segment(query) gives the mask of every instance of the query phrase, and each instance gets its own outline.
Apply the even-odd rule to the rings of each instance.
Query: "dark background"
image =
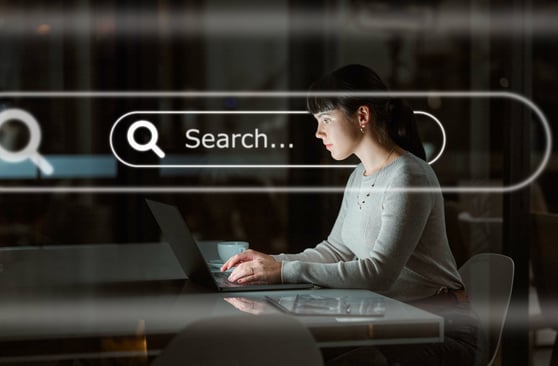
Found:
[[[521,94],[539,106],[553,128],[558,111],[556,89],[558,78],[556,44],[556,8],[552,1],[362,1],[358,0],[278,1],[271,5],[258,1],[121,1],[0,1],[0,108],[21,107],[32,109],[42,123],[43,137],[40,149],[46,155],[110,155],[107,134],[116,116],[134,109],[199,109],[203,110],[304,109],[304,101],[298,98],[132,98],[39,99],[16,97],[12,91],[303,91],[323,73],[349,63],[362,63],[376,69],[393,90],[442,91],[503,91]],[[198,238],[207,240],[232,239],[249,240],[253,248],[271,252],[303,250],[326,237],[336,217],[341,193],[293,193],[257,191],[263,187],[342,187],[351,170],[321,169],[241,169],[141,170],[117,164],[114,176],[59,179],[0,178],[0,187],[113,186],[255,187],[252,193],[217,192],[191,193],[0,193],[0,246],[11,246],[158,241],[161,236],[143,201],[147,197],[178,204]],[[539,162],[546,142],[534,116],[525,108],[502,100],[456,100],[431,98],[414,101],[414,106],[437,111],[448,133],[448,153],[433,166],[443,186],[455,187],[482,184],[506,185],[526,178]],[[546,168],[533,185],[507,194],[445,192],[448,235],[459,264],[477,251],[505,252],[517,260],[516,294],[526,300],[528,287],[528,229],[523,219],[531,210],[558,212],[558,196],[554,191],[558,178],[555,148]],[[277,122],[281,132],[298,146],[279,155],[287,163],[304,160],[319,165],[333,162],[318,140],[304,140],[316,127],[309,116],[290,116]],[[463,220],[463,212],[473,217],[502,218],[503,222],[480,233]],[[438,133],[421,126],[424,141],[440,144]],[[14,125],[19,134],[15,149],[25,146],[26,130]],[[517,352],[526,357],[521,347],[507,346],[508,360]],[[160,132],[170,136],[180,131],[175,125]],[[10,134],[6,124],[0,130],[0,139]],[[525,345],[525,335],[515,340]],[[223,119],[223,126],[237,122]]]

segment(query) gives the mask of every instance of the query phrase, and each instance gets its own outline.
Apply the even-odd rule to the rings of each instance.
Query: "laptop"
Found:
[[[273,284],[239,284],[227,281],[228,273],[218,272],[212,272],[202,253],[192,235],[177,207],[152,200],[146,199],[147,204],[156,220],[163,234],[170,246],[186,276],[192,281],[209,288],[217,291],[228,292],[276,290],[301,289],[306,289],[314,287],[311,283]]]

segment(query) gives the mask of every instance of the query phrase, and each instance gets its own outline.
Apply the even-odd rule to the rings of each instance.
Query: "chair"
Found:
[[[459,270],[469,297],[472,309],[478,315],[481,329],[487,338],[487,350],[488,365],[492,365],[496,358],[511,296],[514,274],[514,263],[512,259],[504,255],[489,253],[481,253],[470,258]]]
[[[316,366],[323,364],[321,354],[312,336],[306,327],[294,318],[283,315],[262,315],[237,315],[204,319],[193,322],[184,328],[170,343],[153,362],[151,366],[199,365],[210,366],[252,366],[259,365],[274,366],[293,365]]]
[[[540,328],[551,328],[558,331],[558,316],[556,310],[558,295],[558,215],[552,214],[533,213],[531,216],[531,259],[533,274],[533,280],[537,293],[541,310],[541,315],[538,324]],[[555,339],[550,364],[553,365],[558,365],[558,335]]]

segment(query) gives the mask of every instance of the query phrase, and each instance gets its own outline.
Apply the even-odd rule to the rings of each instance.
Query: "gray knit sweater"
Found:
[[[296,254],[281,254],[273,257],[282,262],[282,282],[310,282],[320,286],[336,288],[360,288],[369,289],[400,300],[411,300],[431,296],[443,287],[458,289],[463,287],[447,238],[445,228],[443,195],[437,189],[439,185],[436,175],[428,164],[407,151],[374,175],[364,176],[364,167],[359,163],[349,178],[338,217],[328,238],[315,247]],[[424,187],[435,188],[430,192],[410,193],[396,187]]]

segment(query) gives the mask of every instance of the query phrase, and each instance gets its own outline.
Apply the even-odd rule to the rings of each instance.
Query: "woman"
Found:
[[[388,91],[376,72],[362,65],[348,65],[332,72],[314,83],[307,101],[308,108],[317,121],[316,137],[321,140],[334,159],[343,160],[354,154],[360,161],[348,180],[339,214],[329,237],[315,247],[298,254],[283,254],[272,256],[250,250],[233,257],[223,265],[222,271],[236,267],[228,279],[239,283],[262,282],[310,282],[320,286],[336,288],[363,288],[434,310],[445,316],[450,316],[458,308],[459,325],[464,318],[469,325],[459,329],[459,342],[450,345],[442,344],[433,352],[424,352],[425,346],[418,346],[415,353],[385,348],[385,354],[389,362],[420,364],[434,364],[450,353],[455,355],[458,351],[464,364],[470,364],[476,346],[476,327],[474,317],[470,316],[463,285],[447,240],[444,217],[444,202],[435,173],[425,161],[425,154],[417,131],[413,113],[407,104],[398,99],[366,96],[366,92]],[[367,348],[341,356],[353,362],[367,356]],[[427,189],[419,194],[411,189],[418,187]],[[446,339],[451,339],[451,329],[446,328]],[[407,353],[413,358],[404,358]]]

